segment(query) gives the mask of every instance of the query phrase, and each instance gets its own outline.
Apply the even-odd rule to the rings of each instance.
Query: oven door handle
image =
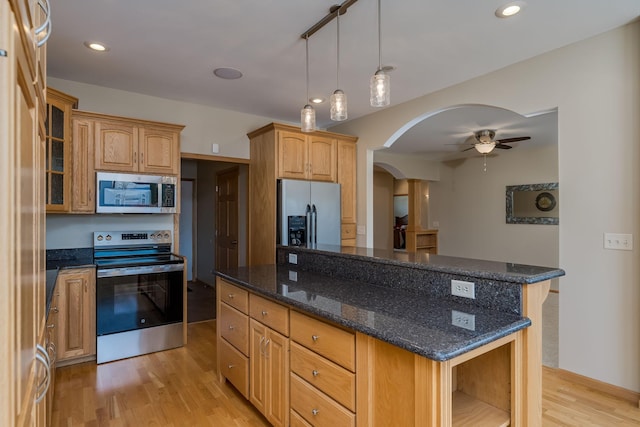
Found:
[[[143,274],[149,274],[182,271],[184,270],[184,263],[176,263],[174,264],[165,264],[159,265],[141,266],[117,268],[106,268],[97,270],[97,278],[127,276]]]

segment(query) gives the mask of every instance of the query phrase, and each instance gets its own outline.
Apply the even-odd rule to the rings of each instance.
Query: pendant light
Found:
[[[378,0],[378,47],[379,61],[378,68],[374,75],[371,77],[370,84],[370,105],[373,107],[382,107],[390,105],[390,76],[382,70],[381,57],[381,0]]]
[[[347,96],[340,88],[339,80],[340,60],[340,10],[338,9],[336,17],[337,27],[337,63],[336,74],[337,88],[331,96],[330,101],[331,108],[330,111],[330,118],[334,121],[343,121],[347,119]]]
[[[311,132],[315,131],[316,123],[315,109],[311,105],[307,103],[302,109],[301,112],[301,132]],[[307,102],[309,98],[309,57],[308,38],[308,34],[305,38],[306,52],[306,98]]]

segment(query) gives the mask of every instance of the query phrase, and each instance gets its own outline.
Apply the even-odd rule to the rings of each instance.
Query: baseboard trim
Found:
[[[622,399],[640,407],[640,393],[594,379],[562,369],[543,366],[543,369],[549,371],[547,372],[560,378],[586,387],[593,388],[617,398]]]

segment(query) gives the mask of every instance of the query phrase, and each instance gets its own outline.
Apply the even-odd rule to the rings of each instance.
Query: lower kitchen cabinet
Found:
[[[250,325],[250,401],[267,419],[273,426],[288,426],[288,398],[289,343],[289,339],[251,318]]]
[[[81,362],[95,358],[96,352],[96,319],[95,268],[61,269],[56,284],[56,290],[58,294],[58,319],[57,352],[59,364],[67,364]]]

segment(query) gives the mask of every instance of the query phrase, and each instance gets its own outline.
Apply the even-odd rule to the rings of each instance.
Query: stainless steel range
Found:
[[[97,266],[96,301],[97,364],[181,346],[183,342],[184,305],[186,289],[183,258],[171,253],[171,231],[162,230],[156,231],[94,232],[94,261]]]

